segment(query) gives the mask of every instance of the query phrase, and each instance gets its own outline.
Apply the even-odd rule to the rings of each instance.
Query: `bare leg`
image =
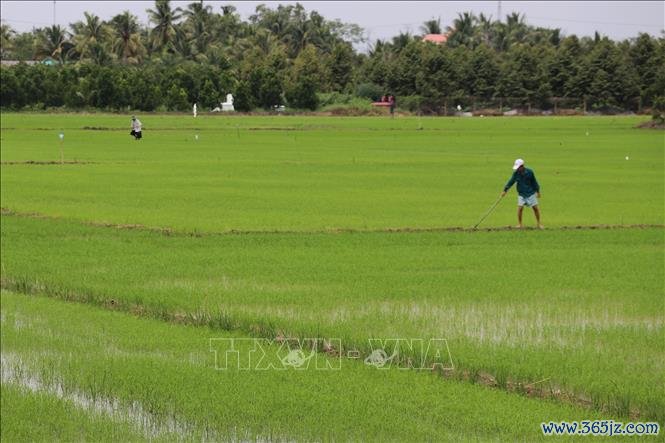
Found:
[[[518,206],[517,214],[518,222],[517,228],[522,228],[523,226],[522,220],[523,210],[523,206]]]
[[[538,228],[542,229],[545,227],[541,224],[540,219],[540,211],[537,205],[536,204],[533,208],[534,214],[536,218],[538,226]]]

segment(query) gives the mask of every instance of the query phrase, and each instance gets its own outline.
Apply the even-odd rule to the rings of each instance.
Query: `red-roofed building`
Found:
[[[426,41],[431,42],[435,44],[442,44],[446,42],[449,35],[445,34],[427,34],[423,36],[422,41]]]

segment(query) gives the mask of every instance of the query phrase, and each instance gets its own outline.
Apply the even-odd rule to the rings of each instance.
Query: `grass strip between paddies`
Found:
[[[64,160],[62,161],[50,161],[28,160],[23,161],[4,161],[0,162],[0,165],[30,165],[39,166],[62,165],[80,165],[93,164],[97,164],[100,162],[90,161]]]
[[[479,228],[469,227],[390,227],[374,229],[363,229],[339,227],[320,230],[247,230],[235,229],[219,232],[197,231],[178,230],[168,227],[147,226],[142,224],[121,224],[102,221],[85,221],[80,223],[90,226],[126,230],[139,230],[173,236],[195,237],[233,235],[263,235],[267,234],[288,235],[346,234],[363,233],[415,233],[458,232],[490,232],[543,230],[554,231],[587,230],[647,229],[658,228],[665,228],[665,224],[599,224],[568,226],[560,226],[553,228],[538,229],[534,227],[528,227],[518,228],[511,226]],[[1,215],[42,219],[67,220],[68,218],[33,212],[22,212],[0,207]]]

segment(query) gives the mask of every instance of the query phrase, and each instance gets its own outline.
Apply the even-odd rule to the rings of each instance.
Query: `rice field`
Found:
[[[665,140],[663,132],[635,129],[642,117],[455,118],[227,117],[143,115],[144,140],[131,140],[127,116],[99,114],[2,114],[1,152],[2,440],[243,440],[494,441],[543,439],[540,422],[601,418],[665,423],[665,255]],[[210,339],[265,338],[269,352],[280,354],[288,340],[322,338],[311,350],[328,370],[219,371]],[[469,230],[500,194],[516,157],[523,157],[540,180],[544,231],[505,229],[516,222],[514,189],[477,231]],[[427,348],[403,346],[385,369],[370,365],[378,342],[389,352],[403,339],[437,340],[445,365]],[[33,418],[46,410],[55,411],[36,424]],[[536,224],[528,209],[524,216],[527,227]]]

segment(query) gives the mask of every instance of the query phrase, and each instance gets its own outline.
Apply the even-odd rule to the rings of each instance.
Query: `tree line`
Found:
[[[0,57],[4,60],[52,60],[56,66],[20,64],[1,68],[1,106],[13,109],[50,107],[187,111],[195,101],[204,108],[214,108],[228,92],[233,92],[237,110],[269,109],[282,103],[297,109],[318,109],[322,95],[335,96],[346,102],[355,97],[373,101],[387,93],[398,96],[398,106],[420,112],[439,112],[449,98],[473,97],[480,105],[496,102],[497,98],[518,98],[518,104],[544,108],[552,107],[551,97],[583,99],[591,110],[625,110],[651,106],[658,97],[665,95],[665,35],[657,39],[645,33],[617,42],[596,33],[594,37],[563,36],[560,30],[530,26],[523,15],[511,12],[502,21],[466,12],[460,14],[444,29],[439,18],[424,22],[417,35],[402,32],[389,40],[375,40],[366,54],[354,48],[365,41],[363,29],[356,25],[327,19],[315,11],[308,12],[301,4],[280,5],[273,9],[261,4],[247,20],[243,20],[232,5],[223,5],[217,10],[199,0],[183,8],[173,8],[168,0],[158,0],[148,12],[149,26],[142,26],[129,10],[104,21],[91,12],[67,28],[56,25],[18,34],[7,25],[2,24]],[[446,34],[447,42],[439,45],[422,41],[423,34]]]

